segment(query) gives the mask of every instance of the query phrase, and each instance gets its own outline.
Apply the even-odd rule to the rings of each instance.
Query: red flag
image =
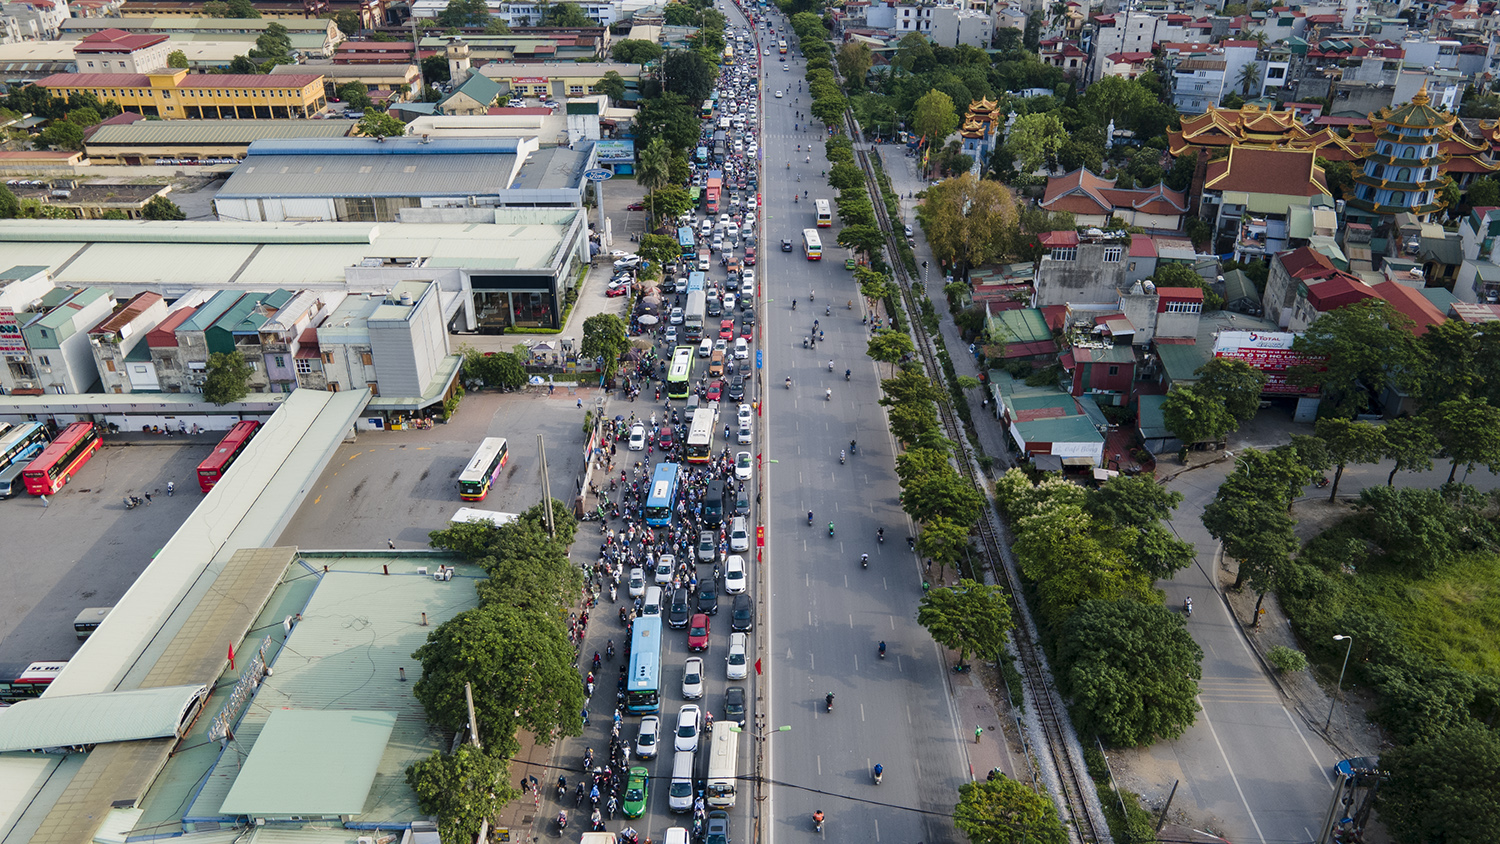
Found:
[[[234,651],[232,643],[228,646],[228,657],[230,671],[234,669]]]
[[[755,665],[755,669],[758,676],[763,673],[762,668],[762,663],[760,658],[757,658]]]

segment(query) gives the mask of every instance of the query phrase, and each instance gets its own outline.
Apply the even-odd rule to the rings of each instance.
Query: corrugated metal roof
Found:
[[[218,194],[221,199],[251,197],[400,197],[496,195],[509,189],[517,156],[504,154],[467,154],[424,156],[375,156],[334,154],[325,156],[295,155],[257,156],[239,166]]]
[[[257,817],[298,815],[327,817],[360,814],[398,717],[392,712],[350,710],[340,711],[279,710],[272,712],[219,811],[227,814]]]
[[[46,697],[19,702],[0,712],[0,752],[94,745],[99,743],[175,737],[190,713],[208,692],[205,685],[184,685],[97,694]]]
[[[88,140],[88,146],[163,144],[246,144],[266,138],[344,137],[354,127],[354,122],[329,120],[153,120],[124,125],[105,125],[98,128]]]

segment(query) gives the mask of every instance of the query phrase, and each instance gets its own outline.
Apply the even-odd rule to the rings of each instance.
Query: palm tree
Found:
[[[654,191],[667,184],[670,178],[670,151],[663,139],[658,137],[651,140],[641,153],[638,165],[637,181],[647,190],[647,199],[651,204],[649,229],[654,229],[656,222],[654,210]]]
[[[1253,88],[1259,81],[1259,69],[1257,64],[1252,61],[1245,64],[1239,72],[1238,81],[1242,91],[1242,94],[1248,96]]]

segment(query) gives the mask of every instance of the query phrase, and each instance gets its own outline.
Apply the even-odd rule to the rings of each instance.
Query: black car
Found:
[[[703,844],[730,844],[729,829],[729,818],[726,811],[716,810],[708,813],[706,832]]]
[[[689,594],[686,588],[679,588],[673,592],[669,608],[667,620],[669,627],[678,629],[685,628],[688,624],[690,614],[689,601]]]
[[[728,398],[732,401],[741,401],[744,397],[744,376],[736,374],[730,380],[728,390]]]
[[[742,593],[736,595],[732,606],[731,623],[731,630],[737,632],[751,631],[753,627],[753,604],[748,594]]]
[[[699,580],[696,601],[696,611],[711,616],[717,614],[718,604],[716,585],[711,578]]]
[[[791,252],[793,248],[791,239],[783,238],[781,242],[781,252]]]
[[[726,695],[723,710],[726,717],[743,726],[746,719],[746,693],[743,686],[731,686],[726,689]]]

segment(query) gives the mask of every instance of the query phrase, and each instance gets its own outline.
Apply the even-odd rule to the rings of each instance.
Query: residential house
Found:
[[[62,289],[62,301],[50,306],[23,325],[21,330],[28,349],[34,391],[63,394],[87,393],[99,381],[99,371],[94,362],[88,331],[111,312],[114,302],[109,289],[94,287],[79,289]]]
[[[1500,265],[1495,260],[1495,246],[1500,233],[1500,207],[1477,207],[1472,209],[1459,225],[1463,261],[1455,279],[1453,293],[1462,303],[1500,303]]]
[[[1232,146],[1227,157],[1206,163],[1201,196],[1200,217],[1212,221],[1220,244],[1230,241],[1236,259],[1247,257],[1261,258],[1284,248],[1289,234],[1287,226],[1289,208],[1331,205],[1332,200],[1322,168],[1317,165],[1315,151]],[[1247,213],[1251,217],[1252,229],[1243,229]],[[1221,248],[1216,252],[1232,251]]]
[[[444,398],[457,382],[459,356],[449,354],[436,285],[430,282],[401,281],[386,295],[350,295],[316,330],[315,352],[318,356],[318,366],[299,380],[304,386],[322,385],[327,390],[370,388],[375,396],[410,401],[412,409]]]
[[[999,370],[992,370],[990,374],[998,415],[1020,452],[1040,468],[1062,471],[1068,468],[1090,469],[1103,466],[1105,438],[1108,423],[1091,396],[1077,398],[1052,386],[1031,387]]]
[[[129,368],[132,354],[138,346],[143,346],[148,333],[163,321],[168,313],[168,305],[158,293],[142,292],[116,307],[114,312],[89,330],[88,337],[103,393],[128,393],[133,391]]]
[[[82,73],[103,73],[140,74],[167,68],[168,52],[174,47],[169,44],[170,37],[165,34],[128,33],[117,29],[109,29],[87,35],[73,49],[78,71]]]
[[[1119,217],[1126,225],[1156,230],[1177,231],[1181,229],[1183,216],[1189,210],[1186,192],[1172,190],[1161,184],[1148,188],[1123,189],[1115,187],[1117,179],[1107,179],[1081,168],[1065,175],[1049,177],[1040,207],[1053,212],[1064,211],[1071,212],[1080,226],[1105,227],[1112,218]]]
[[[1105,57],[1100,64],[1099,78],[1111,76],[1117,76],[1133,80],[1151,69],[1154,56],[1149,50],[1140,52],[1115,52]]]

